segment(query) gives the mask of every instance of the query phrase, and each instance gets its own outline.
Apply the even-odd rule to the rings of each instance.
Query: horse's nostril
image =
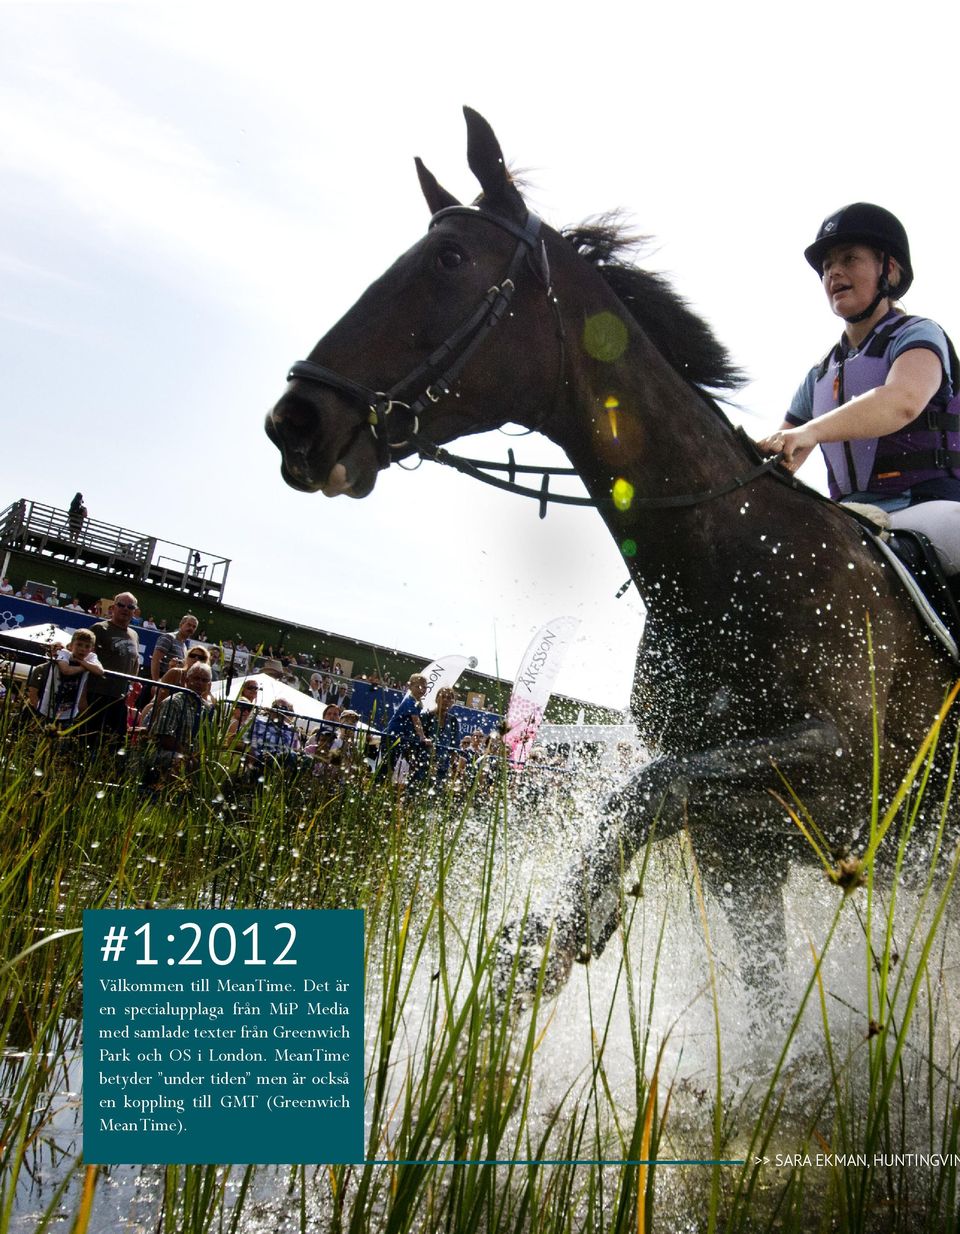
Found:
[[[300,434],[307,433],[317,425],[317,412],[307,401],[293,396],[287,396],[278,403],[272,414],[273,423],[276,430],[285,434]]]

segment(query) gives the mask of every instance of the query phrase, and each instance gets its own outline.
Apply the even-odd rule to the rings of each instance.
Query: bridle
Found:
[[[477,206],[455,205],[440,210],[430,219],[430,230],[448,217],[459,215],[482,219],[513,235],[517,242],[503,280],[490,287],[480,302],[429,357],[386,392],[373,390],[311,361],[298,361],[291,366],[287,380],[308,380],[334,390],[362,406],[375,441],[379,468],[385,470],[399,453],[414,448],[426,457],[434,458],[441,449],[420,434],[420,415],[451,392],[454,382],[487,335],[504,317],[516,291],[516,280],[526,258],[552,301],[550,274],[544,241],[540,238],[541,220],[529,211],[523,225]]]
[[[386,392],[372,389],[312,361],[295,361],[287,375],[287,381],[304,380],[332,389],[361,406],[366,412],[365,422],[374,438],[379,469],[383,470],[413,448],[422,458],[447,465],[495,487],[539,500],[541,519],[550,503],[606,508],[613,501],[549,492],[550,476],[579,476],[577,469],[518,465],[508,449],[508,463],[501,464],[454,455],[420,433],[420,416],[450,393],[456,380],[475,351],[505,315],[516,291],[516,281],[525,260],[542,286],[555,315],[559,343],[558,390],[563,380],[565,364],[563,327],[553,290],[545,243],[541,236],[542,221],[530,211],[521,224],[478,206],[451,205],[436,212],[430,220],[429,230],[453,215],[486,220],[514,237],[517,242],[503,280],[490,287],[480,302],[431,355]],[[776,467],[780,456],[774,456],[708,491],[659,497],[634,497],[631,508],[662,509],[694,506],[738,489]],[[517,473],[533,473],[543,477],[539,489],[514,483]],[[750,448],[748,452],[756,458],[755,447],[741,430],[736,430]],[[506,481],[484,473],[490,471],[507,472]]]

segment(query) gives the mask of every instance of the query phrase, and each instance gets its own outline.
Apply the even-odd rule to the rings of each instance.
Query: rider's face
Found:
[[[824,258],[822,270],[822,283],[832,310],[838,316],[849,318],[867,308],[876,295],[882,267],[881,260],[873,249],[861,244],[843,244],[832,248]]]

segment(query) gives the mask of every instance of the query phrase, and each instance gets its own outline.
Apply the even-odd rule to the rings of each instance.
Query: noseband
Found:
[[[312,361],[297,361],[290,369],[286,380],[307,380],[334,390],[363,407],[376,444],[379,469],[388,468],[395,454],[412,446],[431,456],[440,448],[419,437],[420,414],[449,394],[457,377],[489,331],[502,319],[514,295],[516,279],[526,258],[550,296],[550,274],[545,245],[540,235],[541,220],[530,212],[522,225],[478,207],[457,205],[442,209],[431,217],[430,228],[452,215],[483,219],[516,237],[517,243],[504,279],[489,289],[479,304],[425,361],[385,392],[366,387]]]

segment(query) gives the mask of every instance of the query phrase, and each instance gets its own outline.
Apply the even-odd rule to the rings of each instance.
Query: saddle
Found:
[[[907,570],[936,616],[952,638],[954,646],[950,647],[936,628],[931,625],[929,618],[919,604],[921,614],[934,633],[952,653],[955,660],[959,658],[957,650],[960,645],[960,575],[949,579],[945,574],[930,539],[919,531],[904,529],[889,529],[881,542]]]

